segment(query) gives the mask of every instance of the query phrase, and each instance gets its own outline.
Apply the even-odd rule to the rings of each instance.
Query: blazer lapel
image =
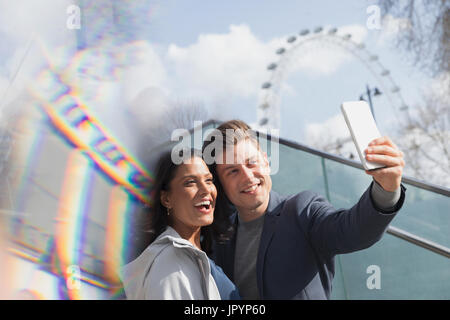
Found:
[[[280,195],[273,191],[271,191],[270,194],[269,204],[267,210],[265,214],[264,223],[259,246],[257,260],[257,280],[260,297],[260,299],[264,299],[263,283],[263,279],[264,263],[267,249],[271,241],[275,231],[278,217],[279,217],[281,210],[281,203],[283,199]]]
[[[232,236],[232,237],[226,245],[225,244],[224,251],[225,251],[223,257],[224,257],[223,264],[223,270],[232,282],[233,280],[234,282],[234,266],[236,246],[237,227],[238,217],[237,212],[234,212],[231,217],[231,221],[232,220],[234,225],[235,231]]]

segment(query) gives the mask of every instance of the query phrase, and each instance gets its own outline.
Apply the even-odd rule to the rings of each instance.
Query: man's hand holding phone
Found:
[[[403,154],[388,136],[381,136],[367,102],[363,101],[348,101],[342,103],[341,108],[343,115],[350,132],[362,164],[367,174],[372,176],[385,191],[394,192],[400,187],[402,173],[404,165]]]
[[[373,140],[365,150],[365,156],[368,161],[372,161],[383,165],[386,167],[372,170],[364,170],[367,174],[372,176],[382,187],[385,191],[393,192],[397,190],[400,186],[402,174],[405,163],[403,159],[403,152],[393,143],[389,137],[385,136]]]

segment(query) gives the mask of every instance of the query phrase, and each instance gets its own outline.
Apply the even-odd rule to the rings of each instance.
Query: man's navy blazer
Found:
[[[371,186],[366,190],[358,202],[352,208],[336,210],[326,199],[319,195],[310,191],[306,191],[286,197],[271,191],[268,208],[265,214],[264,223],[257,258],[257,281],[260,299],[329,299],[331,292],[334,273],[334,256],[338,254],[347,253],[367,248],[377,242],[382,236],[398,210],[402,207],[405,197],[405,189],[402,184],[400,198],[396,206],[388,212],[376,209],[370,194]],[[223,243],[215,243],[213,258],[233,282],[236,236],[236,232],[231,239]],[[236,211],[232,216],[237,231],[238,220]]]

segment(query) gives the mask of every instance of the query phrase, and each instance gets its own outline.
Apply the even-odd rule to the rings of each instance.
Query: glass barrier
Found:
[[[401,210],[392,222],[391,225],[399,228],[421,237],[450,248],[450,229],[449,208],[450,202],[449,198],[443,195],[408,184],[404,183],[407,189],[405,203]],[[325,159],[325,165],[330,195],[330,202],[337,207],[348,207],[357,202],[362,192],[370,183],[372,177],[366,175],[364,171],[329,159]]]
[[[370,248],[350,254],[336,256],[336,268],[332,298],[337,299],[450,299],[450,260],[447,258],[386,233],[379,242]],[[336,208],[348,208],[354,205],[372,181],[372,177],[365,174],[363,170],[280,144],[280,168],[278,173],[272,176],[274,190],[283,194],[290,194],[309,189],[326,196]],[[450,201],[448,197],[407,184],[407,194],[404,206],[391,224],[404,230],[445,246],[449,246],[450,222],[448,218]],[[380,288],[375,280],[379,273]]]
[[[335,263],[335,277],[333,284],[332,299],[442,299],[450,300],[450,259],[405,241],[389,234],[385,234],[381,240],[370,248],[356,252],[337,256]]]

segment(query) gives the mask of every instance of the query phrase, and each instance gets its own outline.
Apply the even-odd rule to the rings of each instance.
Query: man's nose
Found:
[[[241,172],[243,173],[243,176],[245,180],[250,182],[254,180],[254,176],[253,171],[249,168],[248,168],[244,165],[242,165],[241,168],[242,168]]]

